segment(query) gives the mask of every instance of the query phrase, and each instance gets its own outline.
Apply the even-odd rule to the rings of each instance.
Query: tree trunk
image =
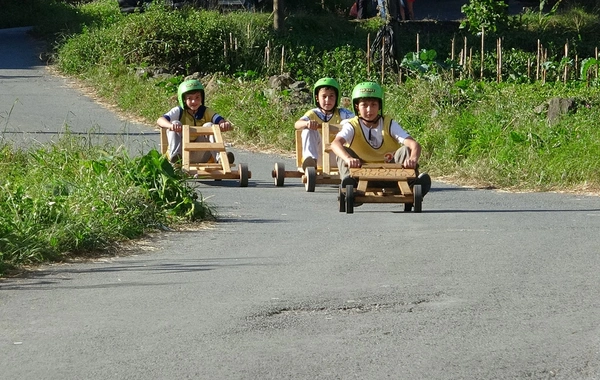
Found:
[[[284,16],[283,12],[284,6],[284,1],[282,0],[273,0],[273,6],[274,22],[273,26],[275,31],[280,32],[284,31]]]

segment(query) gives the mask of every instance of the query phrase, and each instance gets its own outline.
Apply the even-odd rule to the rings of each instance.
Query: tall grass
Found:
[[[91,145],[85,138],[66,134],[58,142],[35,149],[23,150],[4,143],[0,148],[0,273],[10,267],[61,259],[68,255],[104,251],[109,250],[116,242],[140,237],[148,231],[179,223],[212,218],[213,212],[186,182],[182,173],[177,173],[166,159],[154,150],[141,157],[131,158],[124,152],[110,146]]]

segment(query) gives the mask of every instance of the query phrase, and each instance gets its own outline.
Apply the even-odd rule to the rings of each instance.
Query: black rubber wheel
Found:
[[[274,173],[273,171],[274,182],[275,186],[279,187],[283,187],[284,186],[285,174],[285,164],[280,162],[279,162],[275,164]]]
[[[411,212],[413,207],[413,203],[405,203],[404,206],[404,212]]]
[[[347,185],[346,188],[346,213],[349,214],[353,214],[354,208],[354,197],[355,199],[354,193],[354,189],[353,185]]]
[[[414,212],[417,213],[421,213],[422,209],[422,204],[423,198],[421,185],[417,184],[413,186],[414,202]]]
[[[240,187],[246,187],[248,186],[249,172],[247,164],[243,163],[239,163],[241,164],[238,164],[238,170],[240,177]]]
[[[346,212],[346,199],[344,191],[342,189],[341,184],[339,187],[338,198],[339,208],[339,212]]]
[[[306,180],[305,186],[306,192],[313,192],[315,191],[316,183],[316,178],[317,176],[315,167],[310,166],[306,168],[305,172]]]

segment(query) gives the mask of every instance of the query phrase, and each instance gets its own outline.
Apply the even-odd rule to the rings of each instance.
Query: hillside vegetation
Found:
[[[242,12],[223,13],[194,9],[174,11],[156,6],[140,14],[121,15],[112,1],[95,1],[77,8],[86,25],[74,22],[70,27],[74,34],[63,33],[57,44],[53,61],[62,72],[86,80],[104,97],[110,99],[126,112],[144,117],[150,123],[173,104],[176,85],[187,75],[197,72],[208,89],[208,103],[232,120],[237,126],[235,137],[238,143],[259,148],[293,149],[293,122],[312,105],[309,95],[289,89],[270,89],[266,81],[269,76],[287,73],[296,81],[306,81],[308,88],[320,77],[333,76],[341,82],[343,95],[348,96],[355,84],[365,80],[383,81],[386,91],[385,112],[393,115],[425,147],[423,164],[430,173],[484,186],[531,190],[597,190],[600,183],[598,153],[598,132],[592,121],[598,118],[599,110],[596,37],[600,29],[598,15],[578,8],[532,10],[528,13],[509,19],[502,29],[487,34],[482,58],[480,37],[455,23],[417,22],[400,23],[401,66],[388,65],[381,71],[381,53],[367,58],[367,40],[373,44],[384,22],[378,19],[361,22],[350,21],[335,11],[311,13],[299,8],[286,19],[287,32],[279,34],[272,31],[270,14]],[[570,110],[550,122],[546,112],[548,102],[555,97],[573,99]],[[502,47],[501,71],[498,75],[498,41]]]

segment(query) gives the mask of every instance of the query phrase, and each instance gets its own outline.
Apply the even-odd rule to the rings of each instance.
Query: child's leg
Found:
[[[414,4],[414,0],[406,0],[408,13],[408,19],[410,20],[414,20],[414,10],[413,6]]]
[[[194,151],[190,153],[190,161],[196,163],[205,163],[209,162],[213,158],[214,160],[214,152],[206,151]],[[197,137],[194,141],[199,142],[214,142],[209,139],[209,136],[203,135]],[[211,138],[214,136],[210,136]]]
[[[342,158],[338,157],[337,158],[337,164],[340,177],[342,181],[347,177],[349,177],[350,173],[350,169],[348,167],[346,163]],[[360,159],[356,153],[351,149],[347,147],[344,147],[346,151],[351,157]]]
[[[399,0],[399,9],[401,20],[406,20],[405,7],[405,0]]]
[[[403,145],[403,146],[396,151],[394,157],[394,162],[403,165],[406,159],[410,157],[411,151],[409,148]],[[418,163],[415,169],[415,171],[417,175],[417,177],[419,173],[418,168]]]
[[[181,158],[181,149],[182,137],[181,133],[175,132],[171,130],[167,130],[168,150],[168,155],[169,161],[173,163],[179,161]]]
[[[404,165],[403,164],[407,158],[409,158],[411,152],[409,148],[403,145],[403,146],[396,150],[396,151],[394,155],[394,162],[400,164]]]
[[[309,157],[311,157],[316,160],[319,158],[321,149],[321,135],[318,130],[303,129],[301,134],[302,140],[302,157],[303,161]]]

